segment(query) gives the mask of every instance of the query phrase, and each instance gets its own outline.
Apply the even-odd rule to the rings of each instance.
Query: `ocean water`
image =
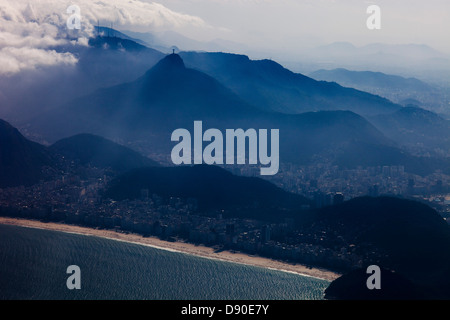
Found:
[[[325,288],[329,285],[329,281],[278,271],[203,258],[181,253],[166,251],[145,246],[95,237],[61,232],[4,225],[0,225],[0,299],[77,299],[174,300],[183,300],[190,299],[203,300],[248,299],[299,300],[322,299]],[[81,290],[68,290],[66,282],[70,275],[66,273],[68,265],[78,265],[81,271]]]

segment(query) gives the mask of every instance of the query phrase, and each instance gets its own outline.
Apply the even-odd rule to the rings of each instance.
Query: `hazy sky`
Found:
[[[186,26],[177,30],[190,37],[202,40],[208,40],[219,38],[246,43],[250,46],[267,47],[277,46],[282,49],[296,50],[308,46],[314,46],[339,41],[346,41],[359,45],[376,42],[399,44],[411,43],[426,44],[446,53],[450,53],[450,0],[381,0],[375,1],[353,0],[160,0],[159,3],[172,10],[201,18],[206,24],[198,27]],[[381,9],[381,30],[369,30],[366,26],[366,21],[369,16],[366,12],[367,6],[377,4]]]
[[[426,44],[450,55],[450,0],[378,0],[373,2],[360,0],[160,0],[156,2],[141,0],[0,0],[0,74],[11,74],[48,65],[73,65],[77,63],[76,57],[69,52],[56,52],[51,48],[56,45],[87,45],[87,40],[92,34],[93,26],[99,21],[108,27],[112,22],[115,28],[121,30],[144,31],[148,32],[172,30],[196,40],[205,41],[219,38],[245,44],[250,51],[288,53],[295,57],[302,49],[335,42],[347,41],[359,46],[370,43],[379,42],[395,44]],[[369,30],[366,26],[366,21],[369,16],[366,12],[367,7],[373,3],[381,7],[381,30]],[[76,41],[66,24],[72,12],[67,13],[67,8],[72,5],[76,5],[80,8],[81,29],[76,33]]]

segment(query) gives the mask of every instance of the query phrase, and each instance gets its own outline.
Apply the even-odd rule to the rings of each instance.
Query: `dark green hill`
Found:
[[[396,198],[386,197],[373,198],[369,197],[363,197],[350,200],[340,205],[324,208],[318,211],[315,220],[317,229],[332,230],[334,234],[343,238],[346,243],[353,244],[374,259],[373,263],[396,271],[416,283],[423,285],[435,285],[443,283],[450,284],[447,273],[450,268],[450,227],[436,211],[425,205],[414,201]],[[379,254],[370,254],[371,250],[376,250]]]
[[[325,291],[325,299],[334,300],[410,300],[425,299],[425,294],[409,280],[398,274],[383,268],[380,268],[381,277],[380,278],[381,288],[369,290],[366,284],[368,278],[371,274],[366,273],[367,268],[361,268],[346,274],[333,281]]]
[[[43,166],[51,166],[53,162],[50,152],[45,147],[27,139],[15,128],[5,121],[0,119],[0,187],[7,187],[25,185],[31,185],[37,182],[44,177],[42,170]]]
[[[194,166],[166,167],[156,167],[136,169],[122,175],[111,182],[104,196],[117,200],[140,198],[142,189],[148,189],[150,195],[156,194],[166,199],[173,197],[197,199],[199,212],[225,210],[224,216],[245,217],[273,220],[281,218],[286,210],[298,209],[303,204],[309,204],[309,200],[301,196],[286,192],[267,181],[257,178],[236,176],[225,170],[215,166],[201,165]]]
[[[143,156],[137,152],[108,140],[101,137],[89,134],[80,134],[59,141],[51,146],[50,150],[64,156],[66,159],[79,161],[80,165],[90,165],[103,168],[110,168],[117,171],[126,171],[135,168],[149,166],[160,166],[157,162]]]

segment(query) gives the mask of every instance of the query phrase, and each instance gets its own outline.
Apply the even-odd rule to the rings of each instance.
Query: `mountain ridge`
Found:
[[[37,182],[46,176],[42,171],[43,166],[51,166],[53,162],[52,157],[47,148],[27,139],[15,128],[7,122],[0,119],[0,187],[10,187],[24,185],[28,186]]]
[[[124,146],[115,143],[102,137],[86,134],[82,134],[63,139],[48,147],[32,141],[24,137],[17,129],[7,122],[0,118],[0,188],[7,187],[30,186],[42,180],[51,179],[61,174],[65,169],[69,161],[74,161],[83,166],[89,165],[121,172],[139,167],[154,166],[159,166],[158,163]]]
[[[137,80],[112,87],[101,89],[90,95],[76,100],[53,113],[41,115],[41,124],[35,130],[62,137],[68,136],[83,132],[100,135],[113,140],[134,141],[139,140],[143,149],[167,154],[173,146],[170,137],[172,132],[179,128],[193,128],[193,121],[202,120],[205,127],[223,130],[233,128],[252,128],[279,129],[282,135],[280,142],[280,157],[283,161],[302,164],[311,163],[316,155],[330,158],[341,145],[351,142],[365,143],[367,145],[396,146],[394,142],[386,137],[374,126],[364,118],[351,111],[323,111],[289,114],[263,110],[247,103],[231,90],[209,75],[197,70],[187,67],[180,55],[169,54]],[[284,72],[278,65],[274,64],[275,68]]]
[[[346,243],[358,246],[366,253],[370,252],[366,245],[374,246],[379,252],[378,256],[371,256],[373,263],[396,271],[418,284],[427,285],[440,285],[442,280],[447,279],[446,273],[450,264],[450,255],[447,249],[450,248],[450,227],[436,211],[424,204],[411,200],[389,197],[362,197],[349,200],[340,205],[319,209],[316,213],[315,219],[316,227],[326,230],[332,230],[336,234],[342,237]],[[446,280],[448,286],[450,283]]]
[[[385,88],[403,90],[407,90],[424,91],[432,89],[430,85],[416,78],[411,77],[407,78],[395,75],[386,74],[381,72],[365,71],[353,71],[343,68],[339,68],[330,70],[321,69],[309,74],[313,79],[328,81],[333,81],[345,86],[348,86],[358,88],[370,87]]]
[[[121,172],[140,167],[151,166],[160,166],[157,162],[143,156],[137,152],[99,136],[88,134],[80,134],[57,141],[49,147],[51,151],[61,155],[67,159],[79,161],[80,165],[91,165],[103,168],[109,168]]]
[[[247,56],[234,54],[220,53],[180,52],[186,66],[200,70],[214,77],[233,90],[247,102],[264,110],[286,113],[298,113],[322,110],[349,110],[362,115],[371,115],[391,112],[401,107],[384,98],[361,91],[349,88],[345,88],[335,83],[318,81],[299,73],[294,73],[272,60],[250,60]]]
[[[442,156],[440,151],[444,156],[450,154],[450,121],[444,119],[431,111],[420,108],[412,105],[409,105],[391,114],[379,115],[368,119],[388,137],[400,144],[414,150],[421,150]]]

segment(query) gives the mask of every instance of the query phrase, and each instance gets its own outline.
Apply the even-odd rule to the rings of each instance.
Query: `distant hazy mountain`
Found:
[[[170,47],[172,45],[167,45],[167,43],[164,43],[157,37],[152,33],[148,32],[136,32],[128,30],[123,30],[123,35],[124,33],[126,37],[122,37],[124,38],[128,38],[137,39],[140,41],[135,41],[144,44],[149,47],[160,51],[164,53],[169,53]]]
[[[321,69],[329,69],[344,68],[352,70],[364,70],[377,71],[392,74],[396,74],[409,77],[413,76],[430,81],[440,83],[448,83],[448,78],[450,70],[450,56],[440,52],[428,46],[419,44],[399,44],[395,45],[382,43],[374,43],[359,47],[347,42],[337,42],[305,50],[296,57],[297,63],[293,62],[288,64],[290,69],[297,70],[300,65],[303,72],[309,73]],[[291,57],[290,61],[294,61]]]
[[[146,51],[154,49],[150,49],[144,45],[136,42],[132,40],[128,39],[118,38],[120,37],[109,36],[111,37],[101,37],[91,38],[89,41],[89,45],[93,47],[102,49],[115,51],[118,50],[124,52],[139,52]]]
[[[293,73],[272,60],[250,60],[247,56],[222,53],[207,53],[183,52],[179,53],[188,67],[200,70],[214,77],[231,89],[247,102],[261,109],[286,113],[300,113],[309,111],[330,110],[349,110],[362,115],[372,115],[392,112],[400,107],[383,98],[350,88],[345,88],[335,83],[314,80],[301,74]]]
[[[299,195],[286,192],[267,181],[259,178],[236,176],[227,171],[216,166],[202,165],[194,166],[168,167],[157,167],[136,169],[120,176],[111,182],[104,196],[117,200],[141,198],[141,189],[147,189],[150,195],[156,194],[166,199],[173,197],[197,199],[199,211],[205,213],[224,210],[224,217],[261,218],[259,219],[277,220],[282,218],[282,211],[286,209],[291,210],[298,210],[302,204],[310,204],[309,200]]]
[[[173,54],[167,56],[137,81],[99,90],[93,94],[76,100],[51,112],[46,113],[36,120],[34,130],[44,133],[49,141],[83,132],[97,134],[112,139],[121,139],[125,141],[138,141],[149,151],[169,153],[174,144],[170,139],[172,131],[179,128],[186,128],[192,132],[194,120],[202,120],[205,128],[232,129],[243,128],[280,129],[280,160],[298,163],[312,162],[314,155],[328,156],[343,144],[350,142],[358,142],[379,145],[392,145],[391,141],[387,139],[377,129],[361,116],[349,111],[323,111],[292,115],[263,111],[247,103],[229,89],[213,78],[197,70],[186,68],[180,56]]]
[[[429,151],[434,152],[441,153],[441,155],[450,155],[450,121],[444,119],[432,112],[413,106],[407,106],[391,114],[380,115],[370,118],[370,121],[388,137],[395,141],[412,149]]]
[[[401,100],[399,103],[405,107],[409,105],[418,106],[418,107],[422,106],[422,102],[418,100],[412,98],[408,98],[408,99]]]
[[[67,159],[77,161],[82,165],[90,165],[103,168],[110,168],[116,171],[126,171],[135,168],[151,166],[160,166],[157,162],[143,156],[137,152],[108,140],[101,137],[89,134],[80,134],[59,141],[51,146],[50,150],[63,156]]]
[[[123,33],[119,31],[109,27],[95,26],[95,33],[96,37],[107,38],[118,38],[131,41],[139,44],[146,47],[150,47],[154,49],[158,50],[157,48],[150,46],[146,42],[141,40],[141,39],[131,37],[127,34]]]
[[[395,90],[400,91],[417,91],[424,92],[432,90],[432,87],[426,83],[415,78],[406,78],[394,75],[390,75],[379,72],[363,71],[352,71],[342,68],[329,70],[318,70],[308,75],[317,80],[332,81],[347,87],[351,87],[371,92],[375,89],[382,90],[389,90],[390,93]]]
[[[450,227],[436,211],[425,205],[414,201],[385,197],[376,198],[362,197],[345,202],[341,205],[324,208],[319,210],[315,219],[315,227],[321,230],[330,230],[334,236],[341,237],[347,244],[354,244],[356,252],[360,251],[370,256],[371,248],[376,248],[382,255],[381,260],[374,260],[373,264],[394,270],[415,283],[421,285],[439,286],[450,285],[447,274],[450,266]]]
[[[7,187],[23,185],[30,185],[35,183],[44,178],[43,167],[52,165],[53,161],[49,152],[46,147],[42,146],[23,137],[21,133],[7,122],[0,120],[0,187]]]
[[[446,90],[442,87],[435,85],[431,85],[415,78],[410,77],[408,78],[378,72],[364,71],[352,71],[342,68],[330,70],[319,70],[310,74],[311,77],[318,80],[332,81],[336,82],[345,87],[349,87],[379,95],[402,105],[413,104],[431,110],[442,113],[447,112],[448,100]]]
[[[330,56],[337,55],[347,55],[351,54],[372,55],[378,54],[379,55],[389,55],[401,57],[406,57],[408,56],[415,59],[427,59],[446,56],[444,54],[426,45],[420,44],[397,44],[377,43],[373,43],[358,47],[348,42],[335,42],[327,45],[317,47],[316,50],[324,52],[328,52]]]

